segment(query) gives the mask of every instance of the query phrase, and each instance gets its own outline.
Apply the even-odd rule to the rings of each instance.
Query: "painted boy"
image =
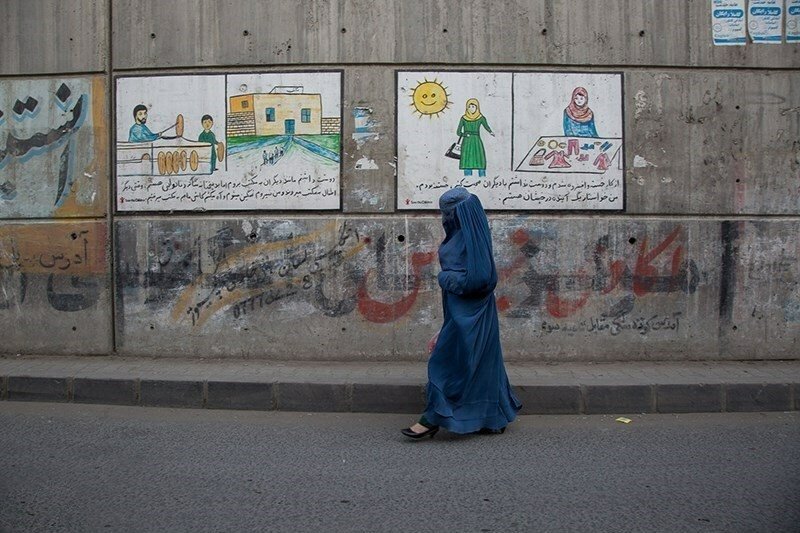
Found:
[[[211,143],[211,172],[216,171],[216,164],[217,156],[216,149],[218,142],[214,134],[211,130],[213,123],[213,118],[207,114],[201,118],[201,123],[204,131],[200,133],[198,139],[199,142]]]

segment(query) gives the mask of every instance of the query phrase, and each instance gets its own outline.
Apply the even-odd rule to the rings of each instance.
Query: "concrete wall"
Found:
[[[105,353],[190,356],[241,356],[280,359],[425,360],[425,346],[441,320],[435,251],[442,234],[436,214],[396,211],[395,70],[539,70],[624,73],[625,211],[620,213],[492,213],[490,217],[501,281],[497,292],[505,354],[512,360],[580,360],[798,358],[800,317],[800,45],[712,46],[709,1],[556,0],[503,2],[440,0],[425,5],[384,0],[203,2],[199,0],[119,0],[112,2],[6,1],[10,31],[0,34],[0,94],[16,94],[30,79],[54,93],[64,80],[78,79],[92,87],[93,122],[72,132],[75,149],[68,183],[61,179],[63,146],[0,170],[0,317],[4,329],[1,353]],[[109,151],[113,143],[113,76],[280,71],[341,69],[343,76],[341,212],[114,213],[108,191],[115,185]],[[69,115],[53,101],[45,132]],[[366,113],[372,121],[369,135],[355,132],[356,121]],[[11,198],[10,187],[30,192]],[[53,206],[60,189],[62,206]]]
[[[44,78],[0,78],[0,109],[4,114],[0,123],[0,251],[0,320],[4,326],[0,351],[6,353],[107,353],[113,349],[113,332],[110,249],[108,207],[110,187],[108,157],[108,90],[105,75],[79,76],[64,75]]]

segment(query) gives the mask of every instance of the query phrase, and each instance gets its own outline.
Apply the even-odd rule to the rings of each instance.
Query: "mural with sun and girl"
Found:
[[[398,209],[436,209],[436,201],[444,190],[461,185],[476,193],[488,209],[509,210],[622,210],[624,206],[623,178],[624,174],[622,90],[622,74],[615,73],[413,71],[397,71],[397,97]]]

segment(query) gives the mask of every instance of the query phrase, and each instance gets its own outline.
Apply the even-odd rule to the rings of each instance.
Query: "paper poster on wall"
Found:
[[[745,0],[712,0],[712,31],[714,44],[719,46],[742,45],[746,45],[746,29]]]
[[[785,24],[786,32],[786,43],[800,43],[800,0],[786,0],[786,20]]]
[[[781,44],[783,35],[783,0],[749,0],[748,7],[748,30],[753,43]]]
[[[341,97],[341,72],[293,72],[141,77],[121,77],[117,79],[116,119],[116,153],[117,209],[123,211],[204,210],[231,210],[254,209],[273,210],[340,209]]]
[[[624,172],[622,104],[622,74],[616,73],[413,71],[397,71],[398,169],[398,209],[436,209],[438,198],[444,191],[455,186],[464,186],[480,197],[486,208],[501,210],[621,210],[624,206],[623,180]]]

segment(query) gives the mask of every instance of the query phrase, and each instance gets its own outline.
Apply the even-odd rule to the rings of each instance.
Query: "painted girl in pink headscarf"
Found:
[[[582,87],[578,87],[573,90],[571,100],[569,106],[564,110],[563,125],[565,136],[578,137],[599,137],[596,130],[593,113],[588,104],[588,91]]]

